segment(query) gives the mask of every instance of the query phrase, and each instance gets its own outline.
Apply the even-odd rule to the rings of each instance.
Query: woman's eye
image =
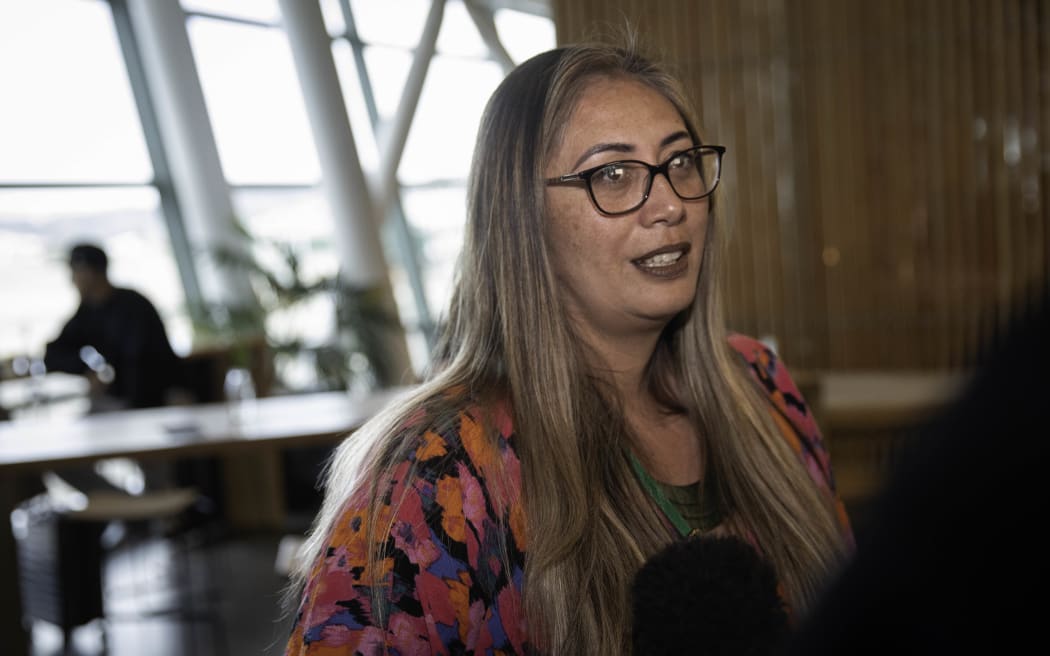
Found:
[[[673,157],[669,164],[669,168],[673,168],[680,169],[692,167],[693,163],[692,157],[685,153],[683,153]]]
[[[627,174],[626,168],[621,165],[610,165],[600,169],[597,173],[598,181],[603,183],[614,184],[623,181]]]

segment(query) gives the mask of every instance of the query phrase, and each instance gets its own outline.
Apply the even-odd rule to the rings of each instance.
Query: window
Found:
[[[401,247],[418,260],[426,304],[434,321],[442,314],[450,296],[455,261],[461,247],[466,208],[465,189],[478,123],[485,104],[503,77],[503,70],[491,55],[461,0],[449,0],[445,5],[442,25],[398,171],[402,209],[414,242]],[[378,158],[374,135],[363,134],[362,121],[369,121],[362,83],[354,62],[353,47],[361,47],[379,122],[376,132],[385,133],[398,107],[431,4],[424,0],[391,3],[383,0],[350,0],[358,44],[349,41],[337,2],[322,3],[328,27],[336,38],[332,46],[363,163],[376,174]],[[516,62],[553,47],[556,39],[551,19],[511,10],[498,10],[494,16],[501,40]],[[410,275],[403,265],[393,260],[391,273],[403,319],[417,316]],[[415,363],[426,364],[426,343],[418,334],[409,338]]]
[[[55,337],[78,303],[65,260],[69,247],[77,240],[94,240],[109,251],[113,283],[138,289],[154,301],[162,315],[176,349],[187,350],[191,331],[185,301],[157,191],[152,185],[153,171],[109,6],[103,1],[65,0],[0,3],[0,92],[6,100],[0,104],[0,281],[0,306],[6,308],[0,326],[0,359],[20,355],[41,356],[46,342]]]
[[[320,170],[307,116],[287,38],[280,29],[207,17],[191,16],[188,20],[188,32],[226,179],[232,186],[278,184],[316,185],[320,178]]]
[[[0,357],[40,353],[78,303],[64,262],[67,249],[75,240],[95,240],[110,252],[113,281],[142,290],[159,307],[177,350],[187,353],[192,341],[191,324],[169,229],[173,221],[164,185],[156,186],[147,137],[159,139],[142,120],[123,57],[112,10],[106,0],[40,0],[0,4],[0,89],[5,97],[19,100],[0,104],[0,289],[0,304],[15,309],[0,322]],[[194,58],[236,218],[257,238],[288,241],[310,252],[309,275],[327,276],[339,269],[331,213],[319,189],[320,166],[277,0],[181,0]],[[422,370],[428,349],[421,328],[438,317],[446,304],[465,219],[465,183],[480,112],[503,74],[461,0],[446,2],[442,26],[398,170],[399,206],[411,237],[387,224],[383,232],[399,307],[410,328],[414,363]],[[362,165],[368,175],[379,176],[379,136],[390,130],[431,4],[428,0],[322,0],[321,4]],[[502,8],[493,15],[502,39],[515,62],[554,45],[554,29],[547,18]],[[322,340],[317,320],[299,318],[281,329],[302,331],[303,339]],[[349,7],[357,39],[348,34],[344,6]],[[367,66],[368,84],[362,84],[358,61]],[[332,309],[314,307],[319,318]]]

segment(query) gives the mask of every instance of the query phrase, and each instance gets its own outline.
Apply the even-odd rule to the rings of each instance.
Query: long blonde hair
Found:
[[[523,596],[532,642],[546,653],[605,654],[629,652],[631,579],[644,560],[675,538],[635,476],[630,461],[634,440],[623,415],[621,400],[590,366],[567,321],[549,258],[543,170],[586,84],[601,75],[639,80],[662,94],[678,109],[695,143],[701,143],[692,112],[676,80],[630,48],[588,44],[560,48],[534,57],[511,72],[492,96],[480,124],[468,191],[468,224],[443,338],[429,379],[401,403],[386,410],[336,450],[326,478],[326,497],[305,548],[297,575],[300,585],[323,550],[330,528],[350,494],[365,493],[376,511],[390,485],[390,473],[412,447],[400,427],[422,407],[436,423],[450,422],[469,400],[502,399],[513,409],[516,451],[520,457],[527,535]],[[646,373],[651,392],[667,407],[688,413],[697,425],[709,474],[715,476],[736,530],[752,535],[776,570],[788,600],[797,611],[809,606],[842,551],[842,540],[830,503],[817,489],[769,415],[769,401],[760,393],[727,343],[719,281],[726,244],[725,226],[711,213],[695,302],[665,328]],[[376,526],[374,514],[369,536],[379,537],[390,527]]]

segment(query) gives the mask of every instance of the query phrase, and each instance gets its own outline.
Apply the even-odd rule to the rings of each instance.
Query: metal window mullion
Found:
[[[185,10],[185,14],[187,18],[196,17],[228,22],[246,26],[265,28],[272,29],[281,27],[279,22],[260,20],[220,14],[198,10]]]
[[[404,212],[399,186],[396,179],[397,164],[393,168],[394,188],[388,199],[383,191],[379,199],[382,216],[393,223],[395,239],[400,247],[402,264],[406,270],[417,311],[419,326],[430,349],[436,345],[437,335],[424,284],[419,243],[413,234]],[[383,165],[386,161],[380,140],[383,127],[379,115],[373,87],[363,53],[364,48],[356,29],[356,23],[348,0],[341,0],[340,4],[346,27],[345,37],[351,47],[358,73],[359,82],[369,116],[374,138],[380,151],[381,176],[386,169]],[[381,179],[380,190],[386,188]],[[425,29],[424,39],[428,36]],[[433,39],[436,44],[436,32]]]
[[[380,121],[374,92],[363,54],[364,47],[356,30],[356,23],[348,0],[340,0],[340,5],[343,15],[346,28],[344,37],[350,44],[358,74],[361,89],[369,116],[374,137],[378,143],[378,136],[380,128]]]
[[[231,191],[299,191],[312,190],[317,188],[317,184],[293,183],[239,183],[227,185]]]
[[[436,51],[436,43],[443,17],[445,0],[433,0],[405,83],[395,116],[389,130],[384,130],[383,141],[380,151],[380,191],[379,198],[380,208],[385,212],[388,208],[392,197],[396,195],[397,183],[397,173],[407,140],[408,134],[417,109],[422,90],[430,64]]]
[[[24,182],[12,183],[0,182],[0,189],[81,189],[104,188],[138,188],[154,186],[155,182],[151,180],[147,180],[142,182],[100,182],[96,181],[90,182]]]
[[[153,183],[159,194],[162,213],[168,232],[191,318],[196,322],[205,318],[206,310],[189,240],[178,201],[175,195],[166,152],[148,87],[148,80],[143,67],[140,53],[125,0],[109,0],[112,16],[139,116],[148,152],[154,172]]]
[[[505,75],[510,73],[516,64],[505,48],[499,36],[494,19],[494,10],[489,6],[484,7],[476,0],[463,0],[464,5],[476,27],[491,56],[501,67]]]

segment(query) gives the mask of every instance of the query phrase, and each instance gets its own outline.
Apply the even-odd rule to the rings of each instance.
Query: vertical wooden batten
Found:
[[[626,23],[634,25],[645,43],[681,76],[699,111],[704,137],[729,147],[717,204],[718,219],[732,225],[733,240],[726,265],[727,310],[733,329],[777,338],[784,358],[800,369],[966,369],[981,363],[1011,320],[1028,312],[1047,293],[1050,268],[1050,3],[1045,0],[884,0],[726,0],[641,2],[637,0],[552,0],[559,42],[566,43],[610,33]]]

